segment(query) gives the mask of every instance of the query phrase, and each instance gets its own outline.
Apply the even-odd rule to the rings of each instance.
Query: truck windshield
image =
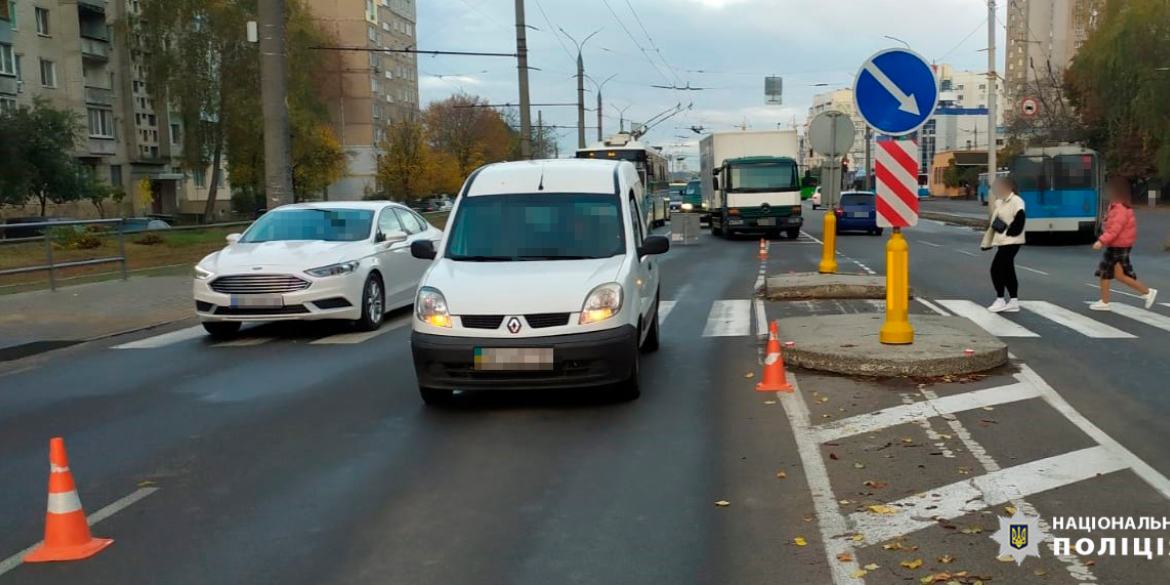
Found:
[[[759,192],[792,191],[800,189],[796,164],[789,162],[777,162],[775,163],[763,163],[736,165],[730,166],[730,182],[728,188],[729,192],[738,192],[742,193]]]
[[[467,197],[460,205],[449,239],[445,258],[457,261],[521,261],[605,258],[623,254],[625,249],[620,201],[617,196],[610,194],[542,194],[510,194]]]

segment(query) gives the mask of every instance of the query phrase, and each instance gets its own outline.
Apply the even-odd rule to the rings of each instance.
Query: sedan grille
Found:
[[[216,292],[223,294],[268,294],[289,293],[306,289],[310,286],[310,282],[292,275],[255,274],[257,275],[232,275],[219,277],[210,283],[210,288]]]

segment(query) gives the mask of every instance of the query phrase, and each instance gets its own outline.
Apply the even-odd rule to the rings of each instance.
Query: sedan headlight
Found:
[[[692,210],[694,206],[690,203],[683,203],[681,206],[682,209],[688,211]]]
[[[622,287],[616,283],[609,283],[595,287],[586,298],[579,319],[581,325],[600,322],[610,318],[617,314],[622,307],[623,297]]]
[[[445,297],[437,289],[429,287],[421,287],[418,293],[415,305],[416,316],[419,320],[432,326],[448,328],[452,327],[452,323]]]
[[[341,275],[354,272],[361,263],[356,260],[306,270],[305,273],[318,278]]]
[[[196,265],[194,268],[194,278],[197,280],[205,280],[213,276],[213,272],[205,269],[200,266]]]

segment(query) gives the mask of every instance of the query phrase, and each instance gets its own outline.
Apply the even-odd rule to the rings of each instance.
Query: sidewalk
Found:
[[[0,362],[73,343],[148,327],[194,316],[190,276],[154,276],[108,281],[67,287],[55,291],[36,291],[0,296]]]

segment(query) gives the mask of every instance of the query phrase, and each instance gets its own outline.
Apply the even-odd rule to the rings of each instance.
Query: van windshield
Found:
[[[542,194],[490,195],[468,197],[461,202],[449,237],[445,258],[458,261],[522,261],[606,258],[625,253],[625,245],[620,200],[613,194]]]

